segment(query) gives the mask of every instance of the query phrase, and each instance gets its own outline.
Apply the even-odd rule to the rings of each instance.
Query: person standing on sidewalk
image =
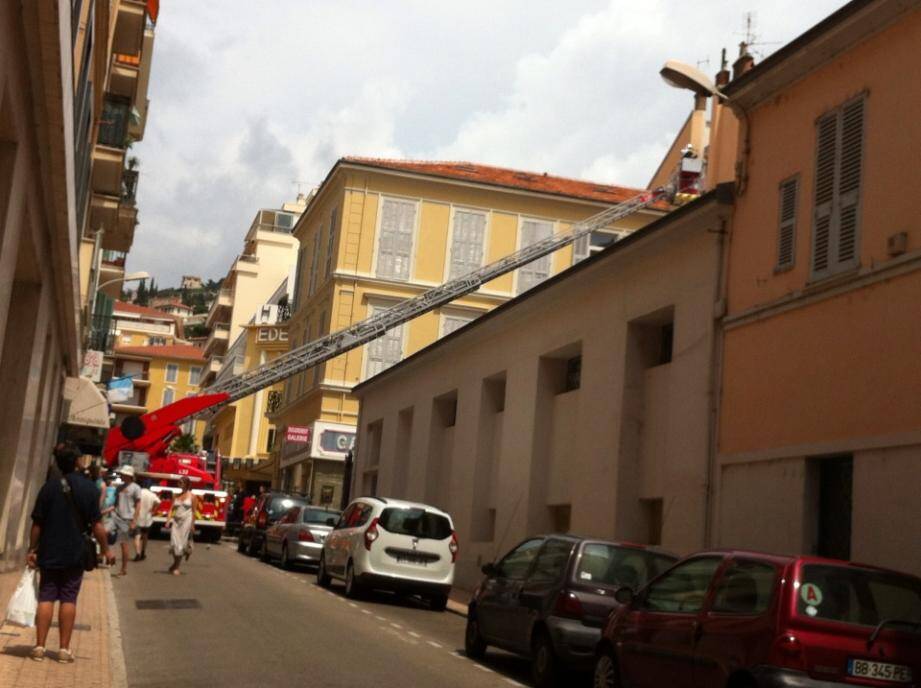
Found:
[[[115,511],[113,515],[116,535],[115,542],[120,545],[122,557],[121,571],[116,575],[123,576],[127,575],[129,555],[129,545],[133,540],[138,523],[141,504],[140,494],[141,490],[135,481],[134,468],[128,464],[119,468],[118,472],[124,483],[118,488]]]
[[[53,616],[55,602],[59,602],[59,645],[58,662],[73,663],[74,657],[70,650],[70,642],[76,618],[76,604],[83,577],[85,552],[83,534],[90,525],[106,560],[114,564],[114,556],[108,548],[106,532],[100,521],[99,496],[97,488],[87,479],[75,471],[79,450],[71,443],[61,443],[54,450],[56,469],[39,492],[31,517],[32,523],[27,561],[28,567],[40,570],[40,581],[36,619],[36,644],[30,654],[31,660],[44,661],[46,643]]]
[[[153,523],[154,514],[161,502],[160,498],[149,488],[151,484],[149,479],[145,480],[140,493],[140,509],[137,522],[137,533],[135,537],[135,546],[136,554],[134,558],[135,563],[146,559],[146,548],[148,541],[149,531]]]

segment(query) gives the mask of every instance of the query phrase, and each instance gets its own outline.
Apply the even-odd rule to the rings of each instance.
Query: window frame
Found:
[[[497,578],[503,578],[509,580],[520,581],[524,581],[528,579],[533,569],[537,558],[548,538],[542,537],[531,537],[520,542],[503,556],[495,565]],[[514,553],[520,549],[525,545],[532,542],[540,543],[535,549],[535,555],[528,564],[526,569],[521,577],[512,577],[505,574],[502,569],[503,563]]]
[[[442,311],[440,314],[439,331],[439,338],[449,335],[467,325],[475,320],[479,317],[479,314],[475,315],[464,313],[456,312],[458,311],[446,312]],[[463,320],[465,322],[453,330],[447,331],[446,326],[448,319],[459,321]]]
[[[161,395],[162,402],[161,406],[165,406],[174,402],[176,398],[176,390],[171,387],[164,387],[163,391]],[[169,393],[170,397],[169,401],[167,401],[167,393]]]
[[[177,383],[179,376],[180,372],[180,368],[179,364],[173,363],[167,363],[165,368],[164,375],[164,379],[166,383]],[[170,372],[171,370],[175,371],[171,377]]]
[[[668,614],[673,615],[696,616],[709,607],[709,603],[712,596],[714,584],[721,576],[721,570],[726,564],[726,558],[712,555],[705,555],[678,562],[666,571],[645,585],[637,609],[647,614]],[[664,580],[673,575],[680,568],[706,560],[716,561],[716,566],[710,575],[709,582],[703,593],[700,604],[696,609],[680,610],[653,609],[648,607],[648,599],[651,591]]]
[[[372,264],[372,273],[374,277],[399,282],[412,282],[414,277],[415,251],[418,241],[418,237],[421,218],[421,199],[381,194],[379,196],[375,231],[373,259]],[[382,230],[383,224],[384,206],[387,201],[392,202],[410,204],[414,206],[414,215],[411,233],[411,241],[408,254],[407,276],[382,275],[380,271],[381,242],[383,237]]]
[[[203,366],[189,366],[189,386],[200,386],[201,378],[204,369]],[[197,371],[197,378],[193,380],[193,371]]]
[[[536,259],[516,269],[514,273],[514,295],[517,296],[529,291],[553,276],[553,253],[551,253]],[[550,226],[550,232],[548,236],[538,239],[532,243],[554,236],[557,230],[557,223],[555,219],[541,218],[531,216],[519,215],[517,233],[517,251],[533,244],[524,244],[524,227],[527,222],[546,224]],[[547,275],[543,278],[526,289],[522,289],[521,282],[521,270],[527,267],[533,266],[538,262],[546,259],[548,263]]]
[[[551,585],[562,581],[568,578],[567,573],[569,570],[577,543],[572,541],[557,537],[548,537],[540,548],[535,558],[527,575],[526,580],[529,584]],[[558,575],[554,578],[542,577],[544,578],[536,578],[535,576],[538,572],[538,564],[542,556],[546,554],[550,546],[558,543],[569,546],[569,551],[563,566]]]
[[[338,205],[330,211],[330,220],[327,237],[327,244],[325,262],[325,280],[332,274],[333,269],[335,249],[337,241],[339,219],[338,221]]]
[[[734,558],[726,562],[722,570],[711,582],[711,591],[706,611],[710,614],[717,616],[736,617],[746,617],[751,618],[763,616],[771,612],[777,601],[781,568],[768,561],[750,558]],[[717,601],[721,586],[738,566],[761,566],[772,569],[773,577],[767,605],[762,611],[751,612],[742,612],[716,608]]]
[[[366,380],[373,376],[368,373],[371,360],[370,351],[370,347],[375,343],[384,340],[388,333],[399,328],[400,332],[400,355],[399,359],[374,374],[375,375],[380,374],[405,359],[408,330],[408,323],[404,323],[394,328],[388,329],[385,334],[362,346],[363,353],[362,370],[362,381]],[[393,302],[388,302],[375,299],[368,301],[368,309],[370,312],[365,317],[371,317],[376,314],[378,309],[385,310],[395,305]]]
[[[449,230],[446,245],[445,265],[443,276],[443,282],[460,277],[484,266],[486,259],[486,252],[489,242],[490,218],[491,214],[489,210],[474,208],[467,206],[456,206],[452,205]],[[457,274],[453,274],[453,261],[456,233],[456,219],[458,213],[481,216],[483,220],[483,225],[480,243],[480,259],[478,264],[463,272]]]
[[[778,202],[777,239],[775,261],[775,273],[783,272],[795,268],[797,253],[796,249],[798,217],[800,209],[801,175],[797,173],[780,181],[778,185]],[[784,216],[785,186],[793,184],[792,216],[788,222],[784,222]],[[790,255],[787,261],[783,260],[784,231],[789,226]]]

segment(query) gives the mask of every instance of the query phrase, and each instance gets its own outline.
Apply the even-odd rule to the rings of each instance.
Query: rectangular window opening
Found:
[[[654,545],[662,545],[663,515],[663,498],[649,498],[640,500],[643,519],[645,526],[645,544]]]
[[[548,510],[551,528],[553,533],[564,534],[570,532],[571,522],[571,504],[560,504],[558,505],[549,505]]]
[[[851,555],[852,514],[853,492],[853,457],[849,456],[813,459],[814,474],[817,479],[817,522],[816,553],[821,556],[845,560],[849,560]]]

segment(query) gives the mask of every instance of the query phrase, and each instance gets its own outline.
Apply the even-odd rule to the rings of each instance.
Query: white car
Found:
[[[358,597],[364,590],[379,589],[410,594],[418,594],[429,601],[431,608],[440,611],[445,609],[453,582],[458,543],[450,515],[429,505],[378,497],[362,497],[352,502],[342,514],[337,525],[328,535],[322,549],[317,576],[318,584],[327,588],[333,577],[344,580],[348,597]]]

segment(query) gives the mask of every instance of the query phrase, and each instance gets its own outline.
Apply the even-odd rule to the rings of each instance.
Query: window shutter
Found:
[[[329,229],[327,237],[327,247],[325,271],[325,276],[329,277],[333,269],[334,263],[336,237],[336,233],[338,226],[338,208],[334,208],[331,212]]]
[[[573,264],[577,263],[589,257],[591,248],[591,233],[586,233],[575,241],[573,244]]]
[[[813,276],[821,276],[829,270],[829,265],[835,180],[835,171],[837,159],[837,113],[832,113],[821,118],[817,125],[817,147],[815,189],[815,200],[812,263]]]
[[[456,210],[454,214],[452,237],[451,256],[449,270],[450,278],[459,277],[479,268],[482,264],[486,218],[485,213]]]
[[[416,207],[415,202],[392,199],[383,199],[380,232],[378,247],[377,272],[378,276],[405,280],[409,280]]]
[[[794,178],[782,182],[780,186],[779,231],[777,267],[782,268],[791,266],[794,262],[795,228],[798,179]]]
[[[864,99],[860,98],[846,105],[841,111],[841,128],[840,165],[838,177],[838,199],[839,205],[837,259],[838,263],[853,263],[857,258],[858,216],[861,182],[862,155],[864,120]]]
[[[549,277],[552,263],[550,254],[532,261],[518,269],[518,294],[523,293]],[[553,232],[553,226],[551,222],[532,220],[525,220],[522,224],[521,231],[522,235],[520,243],[522,247],[529,246],[551,236]]]

